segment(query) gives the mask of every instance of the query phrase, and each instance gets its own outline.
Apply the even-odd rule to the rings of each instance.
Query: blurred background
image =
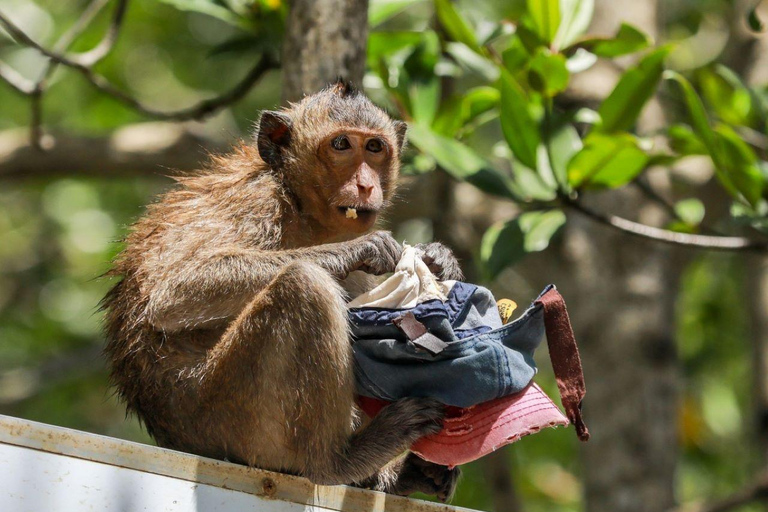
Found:
[[[583,409],[593,440],[581,445],[570,430],[550,430],[526,438],[466,467],[454,504],[481,510],[504,512],[571,511],[763,510],[758,500],[768,494],[768,205],[766,201],[768,38],[763,32],[768,6],[754,0],[296,0],[291,7],[283,0],[0,0],[0,413],[151,444],[151,440],[113,395],[103,360],[98,303],[112,283],[103,277],[129,226],[171,182],[167,175],[197,168],[207,155],[251,136],[257,115],[341,75],[358,81],[375,101],[410,124],[405,184],[386,224],[402,241],[445,241],[460,256],[468,277],[525,306],[551,281],[565,296],[582,353],[588,392]],[[540,349],[538,381],[554,396],[558,396],[545,348]],[[34,44],[54,53],[50,60]]]

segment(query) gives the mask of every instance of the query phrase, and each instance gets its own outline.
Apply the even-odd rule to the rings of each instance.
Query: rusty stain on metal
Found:
[[[273,479],[267,477],[262,480],[262,492],[264,496],[269,497],[273,497],[277,491],[277,485]]]

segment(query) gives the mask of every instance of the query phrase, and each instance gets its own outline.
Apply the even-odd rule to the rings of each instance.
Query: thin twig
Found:
[[[764,501],[768,500],[768,473],[762,473],[754,482],[742,489],[719,501],[708,503],[684,507],[679,507],[669,512],[724,512],[757,501]]]
[[[218,96],[201,101],[189,107],[175,111],[162,111],[144,104],[132,96],[116,87],[104,77],[95,72],[91,67],[65,55],[52,51],[40,45],[25,33],[4,15],[0,12],[0,23],[17,42],[35,49],[56,63],[66,66],[77,71],[85,77],[88,82],[102,92],[121,102],[131,108],[147,116],[159,119],[180,121],[191,120],[200,120],[237,101],[245,95],[259,80],[269,70],[277,68],[278,64],[271,56],[265,54],[240,82],[230,90]]]
[[[724,236],[715,236],[681,233],[671,231],[642,224],[610,214],[604,214],[586,206],[577,199],[562,198],[566,205],[590,218],[595,221],[628,234],[673,245],[691,247],[710,250],[755,252],[768,252],[768,242],[752,240],[744,237]]]
[[[81,53],[75,56],[71,56],[72,60],[80,63],[85,66],[92,67],[109,54],[117,41],[128,4],[128,0],[118,0],[114,11],[113,18],[105,35],[99,43],[92,49],[86,52]],[[67,48],[62,48],[57,51],[63,51]],[[105,0],[96,0],[96,2],[102,2]]]

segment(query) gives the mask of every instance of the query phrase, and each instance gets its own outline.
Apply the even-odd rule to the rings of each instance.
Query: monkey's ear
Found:
[[[291,119],[288,115],[274,111],[264,111],[260,117],[257,138],[257,145],[259,153],[263,161],[272,167],[279,166],[282,162],[285,151],[290,144],[292,137],[292,123]]]
[[[407,130],[407,123],[402,121],[396,120],[394,122],[397,139],[399,150],[402,151],[405,141],[406,134]]]

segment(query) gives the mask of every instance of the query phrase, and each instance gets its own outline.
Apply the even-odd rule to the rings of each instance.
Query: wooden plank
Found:
[[[276,473],[156,447],[0,415],[0,444],[20,447],[50,454],[96,463],[143,473],[246,494],[265,500],[278,500],[312,508],[348,512],[443,512],[469,510],[457,507],[422,501],[344,486],[317,486],[303,478]],[[253,508],[245,507],[230,510],[274,510],[271,508]],[[29,457],[30,467],[34,467],[39,458]],[[194,507],[177,510],[199,510]],[[275,507],[275,511],[290,510]],[[156,510],[164,510],[163,506],[157,506]],[[26,507],[17,510],[31,510]]]

